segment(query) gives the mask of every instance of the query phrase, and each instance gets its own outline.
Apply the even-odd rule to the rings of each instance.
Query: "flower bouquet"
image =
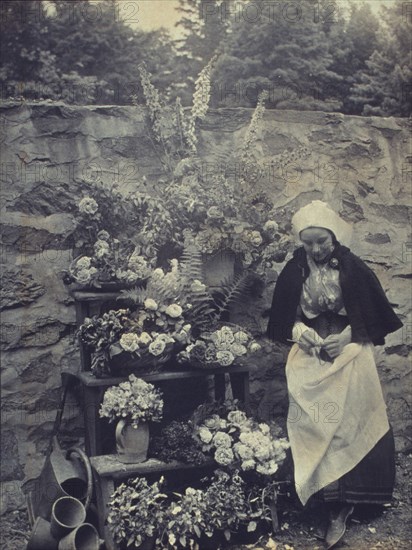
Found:
[[[172,221],[168,213],[160,202],[145,192],[134,192],[127,195],[119,192],[115,185],[111,188],[103,186],[89,186],[88,194],[79,201],[74,216],[74,229],[72,235],[76,257],[72,261],[64,278],[66,284],[74,283],[82,288],[87,287],[97,289],[126,288],[144,281],[155,263],[158,249],[170,240],[170,228]],[[144,188],[145,183],[143,180],[140,185]]]
[[[162,393],[151,384],[130,374],[129,380],[106,390],[99,412],[100,416],[108,418],[110,422],[117,421],[115,433],[117,451],[119,461],[135,463],[146,461],[147,457],[150,439],[149,421],[160,422],[162,418],[163,407]]]
[[[222,415],[214,414],[206,417],[202,422],[197,425],[195,436],[202,444],[202,450],[211,454],[216,462],[221,466],[238,469],[245,472],[252,471],[265,476],[273,476],[286,457],[285,451],[290,445],[286,438],[280,437],[280,429],[274,422],[260,423],[249,417],[243,411],[234,409]]]
[[[226,324],[220,328],[210,332],[206,331],[202,332],[198,338],[177,355],[177,359],[179,363],[186,364],[193,368],[199,368],[203,369],[207,368],[226,367],[232,365],[239,365],[243,363],[249,363],[250,355],[260,350],[260,345],[254,340],[252,336],[241,327],[237,325],[230,325]]]
[[[129,380],[121,383],[117,386],[109,387],[105,392],[103,400],[99,410],[100,417],[109,419],[109,423],[122,419],[127,420],[132,426],[137,428],[141,422],[149,421],[160,422],[162,418],[163,410],[163,401],[161,392],[151,384],[142,380],[133,375],[129,375]]]

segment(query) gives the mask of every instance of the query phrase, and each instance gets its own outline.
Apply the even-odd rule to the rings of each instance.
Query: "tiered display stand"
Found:
[[[119,462],[117,454],[104,454],[103,433],[106,425],[99,416],[98,411],[106,389],[127,379],[127,377],[97,378],[90,372],[91,362],[91,353],[81,343],[80,347],[81,361],[81,370],[76,376],[81,388],[83,399],[83,409],[86,453],[90,458],[93,472],[100,537],[105,540],[106,550],[118,550],[107,527],[106,522],[110,497],[117,485],[131,477],[159,475],[169,472],[199,469],[199,476],[203,468],[212,467],[212,462],[199,466],[189,465],[175,461],[167,463],[152,458],[143,463],[127,464]],[[194,386],[202,379],[209,379],[213,385],[215,400],[224,400],[226,388],[226,374],[230,375],[233,397],[240,400],[248,407],[249,399],[249,374],[251,366],[240,366],[202,370],[179,370],[172,367],[168,370],[151,374],[135,373],[141,378],[154,384],[164,385],[171,381],[186,381],[193,378]],[[104,307],[113,302],[119,297],[119,292],[97,292],[76,290],[71,293],[75,300],[77,326],[81,325],[86,317],[101,313]]]

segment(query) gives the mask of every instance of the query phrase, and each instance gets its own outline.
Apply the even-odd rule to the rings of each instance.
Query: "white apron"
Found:
[[[354,468],[386,433],[389,429],[386,408],[374,359],[372,344],[365,345],[350,343],[344,347],[342,352],[332,363],[323,361],[307,354],[296,344],[291,348],[286,365],[286,372],[290,403],[287,424],[288,432],[294,464],[296,490],[302,504],[306,503],[311,495],[335,481]]]

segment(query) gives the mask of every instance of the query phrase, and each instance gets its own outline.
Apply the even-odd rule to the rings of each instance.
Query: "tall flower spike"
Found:
[[[243,142],[241,157],[243,162],[245,162],[250,158],[252,147],[256,139],[260,122],[262,120],[265,109],[265,101],[268,99],[269,95],[267,90],[263,90],[259,95],[257,104]]]
[[[196,149],[197,137],[195,133],[196,127],[196,120],[199,119],[201,120],[205,118],[209,108],[211,87],[211,71],[219,55],[214,55],[205,67],[201,70],[195,83],[195,91],[193,95],[193,102],[190,119],[185,134],[188,144],[195,153]]]
[[[152,122],[152,127],[155,138],[159,143],[161,140],[161,124],[160,126],[161,107],[160,96],[158,91],[151,82],[151,74],[148,72],[144,63],[141,63],[138,68],[140,74],[143,91],[150,118]]]

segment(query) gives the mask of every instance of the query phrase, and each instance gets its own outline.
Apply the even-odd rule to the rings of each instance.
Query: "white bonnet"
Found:
[[[292,219],[292,226],[295,237],[299,240],[301,231],[310,227],[320,227],[332,231],[338,241],[345,246],[349,246],[352,235],[352,226],[346,222],[334,211],[329,207],[327,203],[317,200],[315,200],[303,207],[295,213]]]

